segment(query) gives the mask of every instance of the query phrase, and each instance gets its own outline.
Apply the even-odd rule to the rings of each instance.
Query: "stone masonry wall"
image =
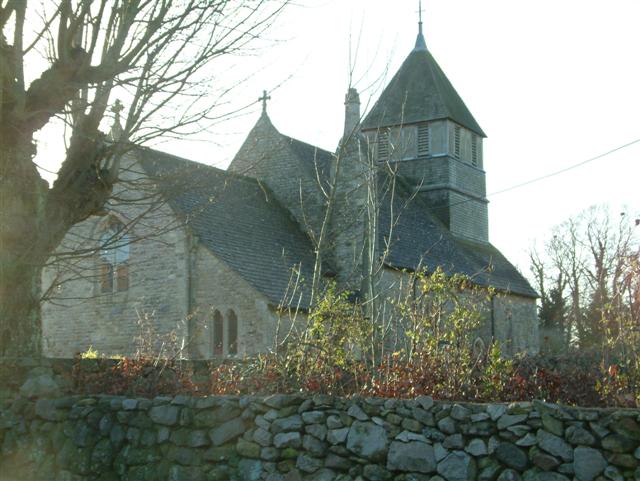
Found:
[[[494,340],[499,342],[503,353],[509,355],[526,352],[532,355],[540,351],[536,300],[517,295],[500,293],[491,300],[483,296],[472,301],[481,307],[481,325],[478,330],[477,335],[488,345]],[[384,305],[383,310],[395,325],[398,332],[402,332],[404,328],[401,314],[397,308],[398,301],[406,298],[407,290],[412,288],[412,278],[410,274],[386,267],[381,273],[376,286],[379,298]],[[394,349],[399,349],[400,345],[393,345]]]
[[[63,480],[198,481],[213,480],[280,481],[307,480],[504,481],[611,481],[640,480],[640,411],[569,408],[540,402],[484,405],[442,403],[425,396],[409,400],[385,399],[347,399],[318,395],[308,397],[276,395],[269,397],[216,397],[192,398],[184,396],[137,399],[107,396],[48,399],[17,398],[5,402],[0,413],[0,472],[3,480]]]
[[[180,228],[170,207],[159,199],[149,198],[148,184],[132,153],[124,157],[120,177],[126,184],[116,184],[116,197],[122,200],[110,200],[106,216],[93,216],[73,227],[65,237],[59,251],[84,253],[64,261],[57,261],[44,269],[43,288],[51,294],[42,307],[44,350],[45,355],[53,357],[70,357],[91,347],[106,355],[133,355],[137,348],[132,339],[140,334],[141,320],[148,320],[153,327],[154,336],[159,339],[175,331],[179,340],[187,338],[186,319],[188,315],[188,301],[186,288],[188,244],[184,229]],[[100,241],[111,216],[130,227],[129,257],[127,261],[129,273],[129,285],[127,290],[102,293],[100,286]]]
[[[514,295],[501,295],[494,298],[494,316],[493,337],[499,341],[506,348],[506,352],[513,354],[526,352],[532,355],[540,351],[538,325],[537,308],[535,299]]]
[[[277,328],[277,317],[266,298],[262,295],[242,277],[202,246],[198,246],[194,261],[193,292],[195,304],[194,328],[192,334],[191,357],[195,359],[208,359],[214,357],[213,352],[212,322],[215,309],[228,318],[228,313],[232,310],[236,314],[238,322],[238,357],[269,351],[274,345],[274,338]],[[228,347],[225,342],[224,349]]]
[[[50,357],[70,357],[91,348],[106,356],[118,355],[133,356],[139,347],[133,340],[145,333],[145,342],[159,345],[164,340],[175,337],[174,345],[165,348],[165,355],[173,355],[178,348],[183,356],[198,359],[213,358],[212,315],[216,309],[225,317],[233,310],[238,320],[238,356],[262,353],[274,346],[278,317],[266,298],[235,271],[187,234],[169,205],[158,199],[146,199],[152,186],[131,153],[123,159],[121,179],[128,184],[116,187],[118,197],[141,198],[145,200],[134,202],[110,201],[107,216],[94,216],[74,227],[65,238],[60,250],[67,251],[95,249],[83,256],[66,263],[58,262],[45,269],[43,277],[45,290],[50,290],[52,296],[43,306],[44,354]],[[100,262],[98,247],[110,215],[131,226],[128,263],[129,285],[127,290],[101,293],[99,272]],[[225,357],[229,353],[225,342]]]

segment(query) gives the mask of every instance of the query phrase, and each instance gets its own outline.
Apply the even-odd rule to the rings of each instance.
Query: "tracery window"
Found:
[[[124,224],[115,218],[111,218],[100,239],[99,266],[98,276],[99,280],[100,292],[105,293],[120,292],[128,290],[130,284],[129,279],[130,235],[126,232]]]

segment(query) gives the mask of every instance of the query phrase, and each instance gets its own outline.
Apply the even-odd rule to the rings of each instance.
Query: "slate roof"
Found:
[[[240,150],[229,166],[230,171],[240,172],[255,176],[256,172],[251,173],[255,158],[240,157],[240,153],[244,152],[247,145],[254,149],[262,140],[267,142],[266,150],[272,149],[271,140],[279,138],[290,147],[291,152],[297,159],[300,165],[313,179],[320,178],[324,185],[328,185],[333,154],[318,147],[280,133],[271,121],[267,113],[263,112],[249,134]],[[273,155],[280,155],[274,151]]]
[[[449,119],[473,131],[479,135],[486,137],[483,131],[427,48],[416,48],[409,55],[364,120],[362,126],[363,130],[389,126],[393,126],[418,122],[443,119]]]
[[[315,146],[282,134],[280,134],[290,146],[295,154],[304,166],[309,169],[313,177],[316,178],[316,168],[321,180],[327,183],[329,180],[331,161],[333,157],[332,153]]]
[[[226,171],[150,149],[138,149],[138,155],[144,169],[158,185],[165,198],[180,218],[188,224],[199,241],[217,257],[226,263],[274,305],[309,307],[309,291],[303,285],[294,299],[288,298],[292,269],[299,269],[302,279],[311,281],[315,257],[312,243],[286,208],[281,205],[270,190],[256,179]],[[460,273],[470,276],[477,284],[528,297],[537,297],[537,293],[511,263],[492,245],[454,238],[421,200],[411,195],[399,178],[396,183],[395,192],[392,200],[387,178],[381,178],[379,188],[381,192],[380,227],[381,245],[389,245],[389,252],[385,261],[388,266],[399,269],[415,270],[421,267],[433,272],[439,265],[447,274]]]
[[[138,154],[143,168],[157,184],[169,204],[186,223],[204,246],[239,274],[274,305],[309,308],[309,291],[303,288],[294,299],[284,299],[291,295],[289,288],[293,269],[299,266],[302,279],[311,282],[315,257],[311,241],[300,228],[287,209],[280,204],[270,190],[256,179],[229,172],[150,149],[139,149]]]
[[[527,297],[539,297],[522,275],[492,244],[464,240],[454,237],[442,223],[429,211],[429,207],[418,198],[410,194],[407,188],[397,180],[392,200],[388,178],[380,180],[383,201],[381,205],[379,223],[381,239],[381,246],[389,246],[389,252],[385,262],[391,267],[413,271],[420,268],[424,268],[432,272],[439,266],[448,274],[460,273],[469,276],[476,284],[487,287],[491,286],[501,291],[517,294]]]

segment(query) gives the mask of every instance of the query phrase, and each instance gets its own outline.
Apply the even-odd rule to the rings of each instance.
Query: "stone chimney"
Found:
[[[360,102],[358,93],[355,88],[349,88],[349,89],[345,97],[345,113],[344,138],[346,139],[353,135],[360,121]]]

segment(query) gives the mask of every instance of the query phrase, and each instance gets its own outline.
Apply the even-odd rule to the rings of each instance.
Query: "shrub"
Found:
[[[91,359],[91,363],[87,363],[87,359],[78,356],[75,360],[72,372],[73,391],[85,394],[103,394],[151,397],[161,394],[173,395],[180,393],[198,394],[198,389],[191,380],[192,372],[178,363],[166,361],[160,362],[156,359],[143,358],[103,359]]]
[[[79,354],[80,359],[96,359],[99,357],[99,353],[91,344],[87,350]]]
[[[192,394],[260,394],[305,392],[347,396],[354,395],[405,398],[428,394],[436,399],[458,401],[517,401],[539,399],[550,402],[587,406],[640,406],[640,358],[635,337],[617,338],[600,351],[574,351],[561,356],[539,355],[504,359],[498,343],[491,344],[486,350],[478,352],[471,346],[480,322],[482,300],[495,293],[477,288],[462,276],[447,276],[439,269],[430,274],[416,273],[410,293],[403,293],[391,303],[401,319],[404,337],[399,336],[392,350],[388,348],[383,327],[367,316],[367,306],[352,301],[353,296],[330,285],[300,326],[293,326],[286,343],[275,352],[237,361],[228,361],[212,366],[207,384],[193,384],[189,363],[145,355],[140,350],[134,359],[102,360],[92,348],[78,358],[74,370],[75,389],[81,392],[151,396],[184,392]],[[85,368],[88,361],[94,364],[92,369]]]

